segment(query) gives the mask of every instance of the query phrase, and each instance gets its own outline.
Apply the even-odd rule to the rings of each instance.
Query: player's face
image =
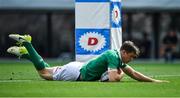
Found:
[[[136,56],[133,52],[131,53],[127,53],[126,51],[122,51],[122,56],[121,54],[123,63],[127,63],[131,61],[135,58],[136,58]]]

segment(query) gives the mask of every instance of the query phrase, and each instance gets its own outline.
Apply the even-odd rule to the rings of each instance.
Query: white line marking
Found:
[[[35,80],[0,80],[0,83],[7,83],[10,82],[8,83],[15,82],[31,82]],[[153,75],[155,76],[149,75],[149,77],[180,77],[180,75]],[[131,78],[129,77],[123,77],[126,78]]]
[[[146,75],[149,77],[157,78],[170,77],[180,77],[180,75]],[[127,77],[124,78],[131,78],[127,76]]]
[[[179,77],[180,75],[155,75],[153,76],[149,76],[152,77]]]
[[[30,82],[34,80],[0,80],[0,83],[11,82]]]

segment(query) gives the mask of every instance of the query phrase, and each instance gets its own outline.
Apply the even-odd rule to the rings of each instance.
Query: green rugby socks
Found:
[[[45,62],[44,62],[43,58],[39,55],[33,47],[31,43],[27,42],[23,42],[23,44],[27,50],[29,54],[23,55],[23,57],[30,60],[34,65],[37,70],[41,70],[45,68],[45,67],[49,67],[49,65]]]

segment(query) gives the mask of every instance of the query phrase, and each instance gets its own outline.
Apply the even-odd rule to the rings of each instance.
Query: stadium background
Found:
[[[0,56],[3,60],[5,58],[9,59],[15,57],[10,55],[5,52],[7,48],[14,43],[8,39],[8,34],[15,32],[22,34],[27,33],[31,35],[33,39],[34,46],[41,55],[45,58],[54,58],[72,60],[74,59],[74,34],[75,20],[74,5],[75,5],[73,0],[44,0],[43,2],[40,0],[25,0],[21,1],[17,0],[0,0],[0,47],[0,51],[1,55]],[[141,54],[139,59],[145,59],[160,60],[162,59],[160,46],[162,45],[162,39],[163,37],[169,29],[175,29],[179,38],[180,36],[180,6],[178,5],[179,1],[177,0],[161,0],[157,2],[156,0],[148,0],[144,1],[140,0],[122,0],[123,30],[123,40],[131,40],[135,42],[140,47],[141,51],[144,44],[148,48]],[[176,57],[179,58],[180,56],[180,46],[178,43]],[[151,44],[144,43],[144,34],[149,40]]]

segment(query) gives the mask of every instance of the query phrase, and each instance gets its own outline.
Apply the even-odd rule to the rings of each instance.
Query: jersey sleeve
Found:
[[[108,65],[107,63],[108,69],[117,69],[119,66],[119,59],[115,53],[110,51],[105,54],[107,61]]]

